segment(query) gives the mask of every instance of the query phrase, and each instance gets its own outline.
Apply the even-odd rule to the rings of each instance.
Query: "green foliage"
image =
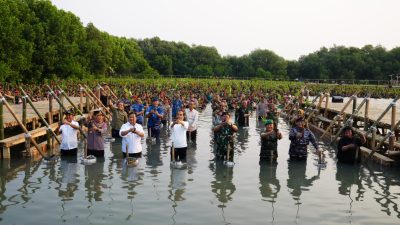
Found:
[[[77,79],[119,76],[141,78],[153,78],[161,75],[174,75],[200,77],[233,77],[267,79],[326,79],[387,80],[389,74],[396,74],[400,72],[400,47],[387,51],[384,47],[367,45],[361,48],[337,46],[328,49],[324,47],[317,51],[301,57],[295,61],[288,61],[269,50],[257,49],[246,55],[240,56],[221,56],[215,47],[196,45],[190,46],[184,43],[164,41],[157,37],[149,39],[139,40],[116,37],[99,30],[91,23],[84,27],[79,18],[72,13],[57,9],[49,0],[0,0],[0,81],[5,82],[40,82],[45,79]]]

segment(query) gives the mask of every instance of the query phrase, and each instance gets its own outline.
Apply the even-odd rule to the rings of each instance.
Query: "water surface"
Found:
[[[279,143],[279,155],[277,163],[259,164],[258,156],[260,147],[259,135],[263,127],[252,117],[249,128],[241,129],[236,136],[235,159],[236,165],[232,168],[228,168],[222,163],[209,163],[212,156],[211,110],[209,106],[200,116],[197,145],[191,144],[188,153],[188,166],[181,169],[170,168],[168,147],[170,143],[167,130],[164,130],[160,145],[148,146],[144,143],[144,155],[138,167],[127,167],[123,165],[120,141],[114,142],[107,152],[105,159],[89,166],[82,165],[75,160],[62,160],[54,165],[47,165],[43,161],[37,162],[27,159],[1,160],[0,211],[0,224],[152,224],[338,224],[399,224],[400,214],[398,206],[400,202],[400,177],[398,168],[380,168],[375,165],[358,165],[336,166],[334,149],[327,147],[325,168],[318,166],[316,157],[310,152],[307,162],[288,162],[288,126],[281,120],[279,125],[284,137]]]

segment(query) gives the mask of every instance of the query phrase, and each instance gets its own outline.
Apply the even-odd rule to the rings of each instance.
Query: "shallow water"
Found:
[[[326,167],[317,166],[317,157],[310,152],[307,162],[288,162],[288,126],[281,120],[279,125],[284,137],[279,143],[279,155],[277,164],[259,164],[258,156],[260,147],[259,135],[263,127],[257,125],[253,116],[250,122],[250,128],[241,129],[236,136],[235,165],[231,169],[220,163],[209,163],[212,156],[211,110],[209,106],[200,116],[197,145],[190,145],[188,153],[188,166],[181,169],[170,168],[168,147],[170,143],[167,130],[163,132],[161,144],[147,147],[144,140],[144,155],[141,159],[138,167],[126,168],[123,163],[119,140],[113,143],[104,160],[88,166],[72,161],[63,160],[54,165],[48,165],[43,162],[35,162],[28,159],[15,159],[1,162],[0,224],[159,224],[398,224],[400,220],[399,204],[400,192],[400,177],[398,168],[388,169],[370,165],[359,165],[337,166],[334,157],[334,149],[326,147]]]

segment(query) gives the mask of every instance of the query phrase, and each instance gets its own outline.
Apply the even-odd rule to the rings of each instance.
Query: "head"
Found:
[[[221,116],[221,120],[222,122],[226,122],[229,121],[230,117],[230,114],[227,112],[223,112]]]
[[[272,131],[274,127],[273,120],[269,119],[267,119],[265,125],[266,131],[268,132]]]
[[[190,101],[189,104],[189,109],[192,110],[194,109],[195,105],[194,101]]]
[[[300,109],[297,111],[297,115],[300,117],[303,117],[304,115],[304,111]]]
[[[120,100],[117,104],[117,108],[120,110],[124,110],[124,103],[121,101]]]
[[[104,120],[104,116],[102,112],[100,111],[96,111],[94,114],[94,118],[96,122],[103,122]]]
[[[247,108],[248,103],[246,102],[248,101],[243,101],[242,104],[242,108]]]
[[[352,138],[353,136],[353,131],[351,127],[348,126],[344,128],[343,131],[343,136],[348,138]]]
[[[300,128],[304,128],[305,126],[305,121],[303,117],[299,117],[296,121],[296,126]]]
[[[180,110],[177,112],[176,119],[182,121],[184,120],[184,111]]]
[[[74,113],[71,111],[67,111],[65,114],[65,119],[69,122],[71,122],[72,121],[74,117]]]
[[[130,112],[128,115],[128,120],[130,124],[135,125],[137,120],[135,112]]]
[[[152,105],[156,107],[159,105],[158,98],[154,97],[152,100]]]

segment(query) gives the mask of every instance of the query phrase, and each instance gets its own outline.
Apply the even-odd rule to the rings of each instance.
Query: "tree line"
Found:
[[[351,79],[386,80],[390,74],[396,74],[400,72],[400,47],[387,50],[381,46],[367,45],[361,48],[352,47],[336,46],[329,48],[324,47],[317,51],[301,57],[297,60],[287,60],[270,50],[257,49],[243,56],[221,56],[215,47],[210,47],[198,45],[190,45],[180,42],[164,41],[157,37],[140,40],[132,38],[118,37],[109,34],[98,29],[91,23],[84,26],[78,17],[71,13],[57,9],[49,0],[0,0],[0,71],[0,81],[5,82],[41,82],[46,79],[50,80],[59,79],[77,79],[101,77],[128,76],[144,78],[158,77],[160,75],[175,75],[195,77],[238,77],[272,79]]]

